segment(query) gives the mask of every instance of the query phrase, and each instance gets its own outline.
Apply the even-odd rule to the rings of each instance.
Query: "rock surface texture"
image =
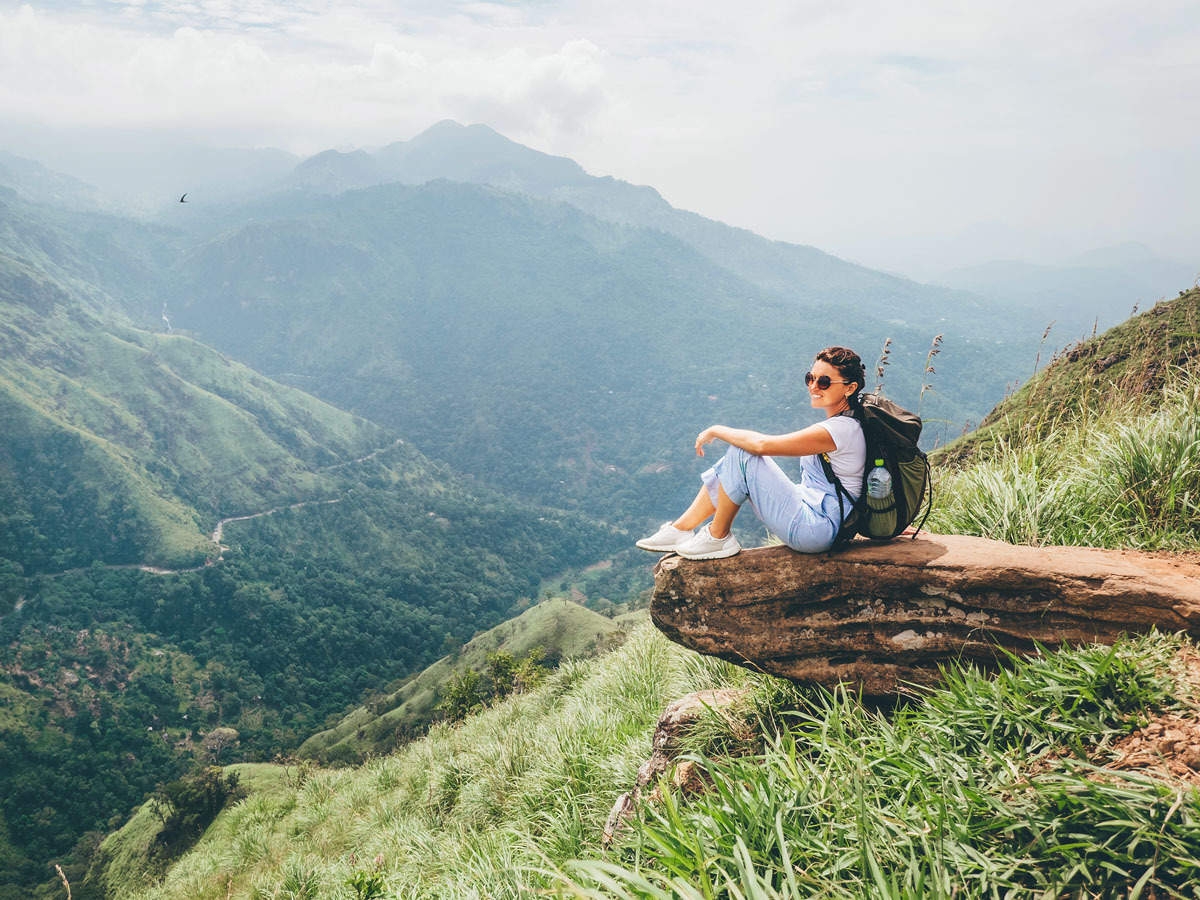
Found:
[[[646,789],[665,775],[674,764],[684,735],[708,712],[720,714],[746,697],[747,690],[727,688],[694,692],[676,700],[669,704],[659,718],[652,740],[652,753],[639,769],[634,787],[619,797],[610,811],[602,836],[602,844],[607,847],[625,824],[635,813],[636,807]],[[701,777],[690,762],[677,768],[670,784],[677,789],[694,788]],[[651,792],[652,799],[660,799]]]
[[[860,541],[835,554],[803,555],[781,546],[753,549],[722,560],[690,561],[671,554],[657,563],[651,617],[661,632],[686,647],[792,680],[832,686],[845,683],[868,696],[882,696],[938,681],[940,664],[962,659],[992,669],[1009,653],[1025,655],[1042,646],[1111,644],[1124,634],[1157,630],[1200,636],[1200,562],[1194,557],[1087,548],[1015,546],[978,537],[921,534],[914,540],[903,537],[884,543]]]

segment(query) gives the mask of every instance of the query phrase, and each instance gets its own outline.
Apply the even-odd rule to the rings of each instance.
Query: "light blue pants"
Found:
[[[818,553],[831,549],[839,527],[839,506],[835,490],[826,477],[817,456],[801,457],[802,476],[799,484],[793,482],[772,458],[755,455],[736,447],[730,447],[724,456],[700,476],[713,504],[718,505],[717,483],[738,507],[749,501],[759,519],[788,546],[799,552]]]

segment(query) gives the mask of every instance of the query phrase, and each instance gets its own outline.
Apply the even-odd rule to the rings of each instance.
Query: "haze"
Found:
[[[866,264],[924,278],[949,268],[1003,257],[1057,263],[1088,250],[1130,241],[1200,269],[1200,5],[1183,2],[1011,2],[986,11],[977,4],[757,2],[735,6],[703,0],[614,5],[586,0],[555,2],[257,2],[128,0],[124,2],[0,4],[0,147],[91,181],[128,175],[132,165],[188,190],[186,146],[274,147],[302,157],[328,148],[374,147],[410,138],[441,119],[485,123],[522,144],[575,159],[591,173],[654,186],[674,205],[777,239],[811,245]]]

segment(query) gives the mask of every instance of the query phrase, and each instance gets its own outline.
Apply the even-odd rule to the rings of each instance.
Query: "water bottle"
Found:
[[[867,503],[869,511],[868,515],[867,532],[872,537],[891,537],[896,527],[896,508],[893,494],[892,477],[885,465],[883,459],[875,459],[874,466],[867,476]]]

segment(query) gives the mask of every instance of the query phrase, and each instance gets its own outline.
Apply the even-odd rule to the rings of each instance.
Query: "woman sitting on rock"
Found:
[[[819,352],[805,379],[812,407],[824,411],[826,420],[795,432],[777,436],[712,424],[698,435],[694,446],[698,456],[704,456],[704,445],[719,439],[731,446],[722,458],[700,476],[703,485],[689,508],[673,522],[664,523],[654,534],[637,542],[639,548],[657,552],[673,552],[689,559],[715,559],[736,555],[742,548],[731,530],[734,518],[748,499],[761,521],[788,546],[800,552],[819,553],[831,548],[840,528],[842,513],[849,514],[851,504],[839,504],[835,489],[825,476],[819,454],[826,454],[836,475],[856,500],[862,483],[865,463],[865,443],[860,423],[850,412],[858,404],[866,373],[859,355],[844,347],[829,347]],[[802,475],[798,484],[791,482],[772,456],[801,456]],[[694,529],[711,518],[711,522],[693,533]]]

